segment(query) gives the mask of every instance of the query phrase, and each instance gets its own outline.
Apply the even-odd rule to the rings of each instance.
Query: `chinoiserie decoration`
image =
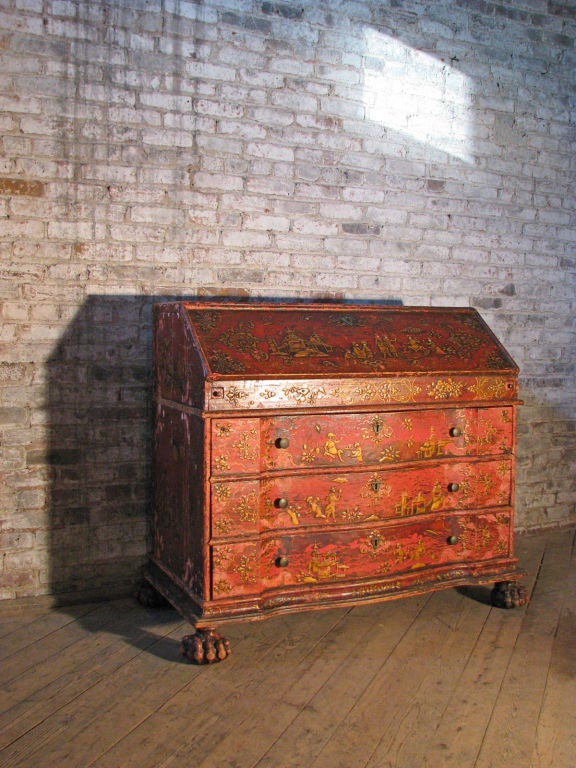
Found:
[[[385,600],[447,587],[493,583],[493,605],[512,608],[526,602],[513,549],[516,412],[518,405],[518,368],[475,310],[314,304],[181,302],[156,305],[154,347],[155,393],[153,548],[145,574],[147,583],[177,609],[195,628],[182,642],[183,654],[197,664],[225,660],[231,645],[219,630],[227,622],[261,619],[268,615]]]

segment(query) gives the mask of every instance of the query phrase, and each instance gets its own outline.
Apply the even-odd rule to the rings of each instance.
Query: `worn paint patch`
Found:
[[[32,181],[19,179],[5,178],[0,178],[0,194],[24,196],[41,197],[45,196],[45,184],[38,181]]]

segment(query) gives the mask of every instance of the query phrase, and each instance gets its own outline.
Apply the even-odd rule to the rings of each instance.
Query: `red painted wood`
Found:
[[[379,600],[453,585],[516,578],[513,538],[517,367],[474,310],[335,306],[231,305],[176,303],[155,308],[155,419],[153,548],[149,578],[199,628],[212,628],[227,620],[262,617],[270,612],[353,604],[358,600]]]

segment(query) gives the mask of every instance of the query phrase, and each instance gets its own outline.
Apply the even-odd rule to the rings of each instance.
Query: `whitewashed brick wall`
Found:
[[[249,0],[0,0],[0,598],[51,593],[120,594],[133,585],[145,552],[149,493],[151,304],[160,297],[207,296],[334,298],[477,307],[522,368],[523,407],[519,432],[518,528],[525,529],[576,522],[575,382],[576,164],[576,7],[572,0],[345,0],[264,2]]]

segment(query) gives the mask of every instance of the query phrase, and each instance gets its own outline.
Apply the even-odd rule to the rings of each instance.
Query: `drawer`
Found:
[[[505,506],[511,504],[512,464],[510,459],[503,458],[496,460],[477,460],[461,462],[444,462],[390,471],[332,473],[301,475],[290,475],[262,480],[261,529],[288,529],[300,526],[322,526],[347,525],[374,520],[412,517],[449,511]]]
[[[408,461],[432,461],[447,457],[510,454],[513,437],[513,411],[511,407],[504,408],[427,410],[395,412],[390,413],[326,414],[314,416],[279,416],[263,420],[262,427],[266,437],[262,452],[264,470],[277,469],[373,465],[388,465]]]
[[[442,409],[379,413],[332,413],[294,416],[288,415],[257,418],[214,418],[211,423],[211,475],[218,476],[300,468],[304,469],[332,467],[388,466],[407,461],[432,461],[453,457],[503,455],[510,454],[513,438],[513,407],[495,408]]]
[[[211,538],[218,538],[257,534],[260,528],[261,486],[259,480],[241,480],[229,481],[223,478],[212,483],[210,491],[211,495]]]
[[[260,545],[257,540],[232,543],[222,543],[212,548],[211,553],[211,578],[212,596],[214,600],[246,595],[257,594],[261,591],[260,570]]]
[[[211,419],[211,476],[219,476],[237,474],[258,473],[261,468],[261,423],[259,418],[244,418],[240,419]]]
[[[507,510],[480,514],[451,515],[430,521],[420,521],[402,525],[381,526],[340,532],[296,534],[291,537],[278,537],[262,543],[261,562],[261,582],[263,590],[306,584],[334,583],[366,578],[376,578],[462,562],[476,562],[505,557],[510,554],[510,516]]]

